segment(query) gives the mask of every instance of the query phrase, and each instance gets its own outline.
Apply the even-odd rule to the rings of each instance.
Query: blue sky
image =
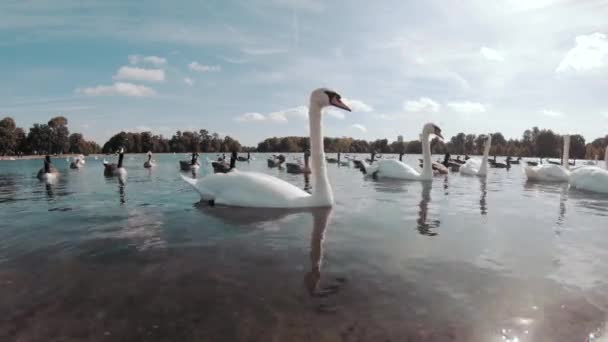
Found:
[[[565,133],[581,133],[589,139],[608,134],[608,1],[509,0],[417,1],[308,0],[184,1],[178,3],[163,1],[90,0],[17,1],[3,0],[0,7],[0,116],[11,115],[25,128],[59,114],[69,117],[71,131],[79,131],[101,143],[120,130],[150,130],[170,136],[176,130],[204,128],[234,137],[247,144],[254,144],[268,136],[307,135],[306,106],[310,90],[324,85],[340,92],[355,110],[350,114],[331,110],[325,118],[326,135],[373,139],[382,137],[416,139],[423,123],[434,120],[449,137],[461,131],[476,133],[501,131],[508,137],[519,137],[524,129],[537,125]]]

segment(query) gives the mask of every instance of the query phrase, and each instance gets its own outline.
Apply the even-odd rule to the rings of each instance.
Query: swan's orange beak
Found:
[[[331,105],[345,110],[351,112],[351,109],[345,104],[341,101],[341,99],[336,96],[337,97],[333,97],[330,101]]]

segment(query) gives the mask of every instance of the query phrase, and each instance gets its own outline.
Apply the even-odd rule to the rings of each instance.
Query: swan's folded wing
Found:
[[[210,200],[214,199],[214,197],[212,193],[208,191],[207,190],[206,192],[204,188],[199,188],[197,180],[195,179],[190,178],[180,174],[181,178],[187,183],[196,191],[200,194],[202,199],[206,200]]]
[[[469,158],[460,168],[460,173],[470,175],[477,175],[481,167],[481,162],[479,159],[473,158]]]
[[[253,172],[240,172],[236,170],[226,174],[216,174],[204,177],[198,182],[182,176],[182,178],[195,188],[201,195],[203,199],[212,199],[218,204],[243,207],[286,208],[302,206],[304,204],[301,200],[310,197],[310,194],[295,186],[280,179],[265,174]]]
[[[608,193],[608,170],[601,169],[600,167],[582,167],[575,170],[571,173],[570,182],[571,186],[575,188],[590,191],[604,193]]]
[[[383,177],[401,179],[416,179],[420,176],[420,172],[416,170],[411,166],[399,161],[392,159],[386,160],[380,160],[377,165],[379,176]]]

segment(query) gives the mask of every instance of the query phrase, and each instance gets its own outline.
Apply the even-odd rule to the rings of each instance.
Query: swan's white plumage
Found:
[[[388,178],[408,180],[418,180],[425,181],[432,180],[433,175],[431,158],[430,143],[430,139],[431,135],[437,135],[441,137],[440,132],[441,130],[435,125],[431,123],[428,123],[424,125],[421,137],[424,165],[424,166],[421,172],[400,161],[393,159],[380,159],[374,166],[369,166],[364,163],[363,164],[367,175],[371,175],[380,178]]]
[[[568,170],[569,164],[569,154],[570,136],[566,134],[563,138],[563,152],[562,161],[563,165],[546,164],[535,166],[528,166],[523,169],[529,181],[565,182],[570,181],[570,171]]]
[[[380,159],[376,164],[369,167],[368,172],[370,174],[377,172],[377,176],[383,178],[389,178],[411,180],[420,180],[421,173],[410,166],[400,161],[393,159]]]
[[[481,168],[482,163],[479,159],[475,158],[471,158],[466,161],[466,163],[461,166],[459,170],[460,174],[471,175],[478,175]]]
[[[341,100],[340,95],[328,89],[321,88],[313,91],[310,97],[309,114],[309,125],[311,153],[311,172],[314,191],[312,195],[293,185],[275,177],[259,173],[234,170],[226,174],[217,174],[206,176],[199,183],[183,176],[181,177],[194,187],[201,195],[204,200],[211,200],[216,204],[240,207],[265,208],[295,208],[318,207],[331,207],[334,203],[333,196],[327,175],[323,143],[321,112],[322,108],[332,105],[346,110],[351,111]]]
[[[580,167],[570,173],[570,185],[575,188],[593,192],[608,193],[608,146],[606,149],[605,158],[606,170],[598,166],[586,166]]]
[[[524,168],[525,173],[529,181],[544,181],[561,182],[568,181],[570,176],[570,172],[563,167],[559,165],[549,164],[545,164],[533,167],[529,166]]]
[[[481,160],[475,158],[471,158],[466,161],[460,168],[460,173],[465,175],[482,176],[486,176],[487,172],[488,164],[488,159],[491,146],[492,137],[490,133],[487,137],[485,144],[483,156]]]
[[[570,179],[570,185],[575,188],[588,191],[603,193],[608,193],[608,170],[593,166],[583,166],[571,172]]]
[[[241,172],[236,169],[226,174],[220,173],[207,176],[198,181],[181,175],[183,179],[194,187],[201,195],[202,199],[207,200],[212,200],[217,204],[231,206],[268,208],[290,208],[311,206],[310,200],[312,196],[303,190],[289,183],[275,177],[261,173],[251,172]]]

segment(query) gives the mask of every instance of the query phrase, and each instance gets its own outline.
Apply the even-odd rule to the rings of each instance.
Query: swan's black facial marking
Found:
[[[325,93],[328,96],[330,104],[335,97],[338,100],[342,99],[341,98],[341,96],[337,93],[332,91],[326,90]]]
[[[434,125],[433,126],[434,130],[434,134],[440,138],[443,139],[443,137],[441,133],[441,129],[438,126]]]
[[[341,99],[341,95],[333,91],[328,90],[324,90],[325,94],[327,95],[329,100],[329,104],[336,107],[350,112],[351,110],[348,106],[343,103]]]

